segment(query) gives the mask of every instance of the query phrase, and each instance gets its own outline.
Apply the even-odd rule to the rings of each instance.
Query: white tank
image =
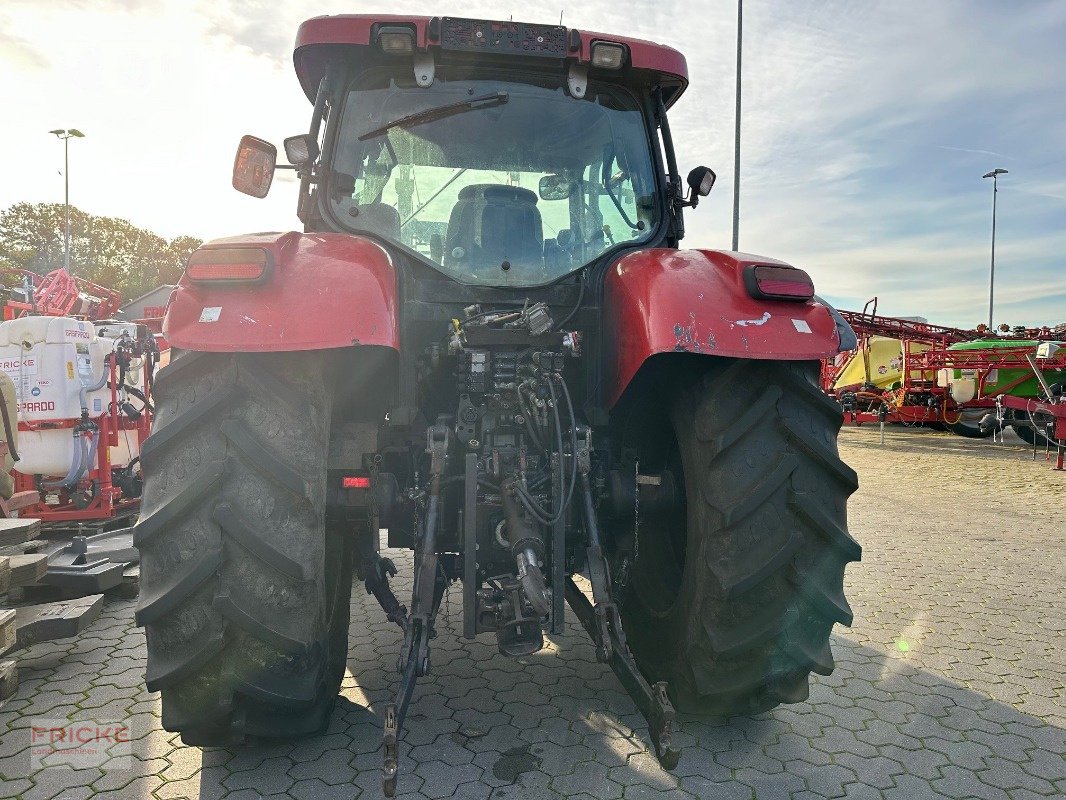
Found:
[[[114,348],[114,341],[97,336],[91,323],[69,318],[41,316],[21,318],[0,323],[0,368],[15,382],[19,421],[75,420],[81,417],[80,389],[96,384],[104,375],[106,354]],[[24,431],[19,434],[20,459],[14,468],[23,474],[65,477],[74,459],[74,439],[70,428],[52,430]],[[97,418],[108,411],[110,392],[106,387],[87,394],[89,418]]]

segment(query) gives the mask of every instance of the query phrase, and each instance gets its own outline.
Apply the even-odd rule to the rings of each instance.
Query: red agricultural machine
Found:
[[[960,418],[951,423],[953,416],[957,416],[956,405],[946,386],[938,386],[936,370],[925,369],[915,361],[919,355],[931,349],[943,350],[954,344],[976,339],[977,333],[932,324],[922,321],[877,315],[877,298],[872,298],[861,312],[842,310],[838,311],[856,333],[858,342],[855,350],[839,354],[823,364],[822,378],[823,388],[838,400],[844,411],[846,421],[858,424],[882,421],[909,424],[923,424],[941,427],[952,424],[961,432],[967,423]]]
[[[109,319],[119,308],[120,294],[58,269],[42,277],[23,270],[23,288],[6,301],[0,332],[0,366],[5,374],[5,394],[17,396],[18,452],[13,464],[14,489],[20,498],[33,497],[36,502],[21,505],[21,514],[64,525],[87,522],[104,522],[137,510],[141,489],[139,451],[151,428],[151,387],[159,352],[154,338],[146,326]]]
[[[665,45],[551,25],[385,15],[320,17],[303,23],[296,38],[295,71],[313,108],[309,132],[286,139],[285,152],[299,179],[298,215],[304,232],[256,234],[208,242],[191,255],[163,324],[175,356],[157,378],[155,427],[143,450],[144,508],[134,536],[142,557],[138,622],[148,630],[147,687],[161,691],[163,725],[193,745],[315,733],[326,725],[346,666],[352,570],[403,634],[396,697],[384,710],[384,791],[396,791],[400,743],[417,678],[429,674],[438,610],[448,585],[461,581],[463,636],[494,635],[501,654],[522,658],[542,648],[544,632],[563,633],[567,603],[647,720],[656,754],[667,769],[676,764],[675,709],[694,714],[747,714],[807,698],[809,672],[831,673],[830,631],[853,618],[843,592],[844,567],[862,552],[847,530],[846,503],[858,482],[835,449],[842,413],[817,385],[821,360],[856,345],[848,324],[815,294],[808,274],[779,261],[734,252],[680,249],[684,212],[711,190],[715,173],[701,166],[679,177],[667,114],[689,83],[685,57]],[[234,187],[264,197],[277,167],[273,145],[245,136],[235,157]],[[403,604],[389,587],[398,566],[377,552],[381,527],[392,547],[413,549],[413,590]],[[586,575],[592,598],[574,580]]]
[[[121,298],[118,292],[87,280],[73,276],[65,269],[59,268],[43,276],[28,270],[20,270],[22,281],[21,296],[8,298],[4,306],[3,317],[5,321],[29,315],[40,315],[56,317],[74,317],[92,320],[109,319],[119,310]]]
[[[1058,469],[1062,467],[1066,436],[1066,330],[1001,327],[997,335],[983,326],[971,331],[934,325],[925,322],[876,315],[876,297],[861,312],[839,311],[857,333],[857,349],[829,359],[823,364],[822,381],[824,390],[841,404],[846,420],[855,424],[882,422],[927,425],[970,437],[987,437],[1008,424],[1029,444],[1057,450]]]

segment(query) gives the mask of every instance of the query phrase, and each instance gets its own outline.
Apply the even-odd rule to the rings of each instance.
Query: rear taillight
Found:
[[[813,281],[805,271],[793,267],[783,266],[753,265],[746,268],[744,273],[745,283],[749,293],[753,297],[760,299],[789,300],[802,302],[814,297]]]
[[[211,248],[198,250],[191,255],[186,270],[186,275],[192,282],[235,283],[257,283],[268,279],[272,265],[272,261],[268,252],[259,248],[243,247],[239,248]]]
[[[371,482],[369,476],[344,476],[342,479],[342,488],[349,489],[369,489]]]

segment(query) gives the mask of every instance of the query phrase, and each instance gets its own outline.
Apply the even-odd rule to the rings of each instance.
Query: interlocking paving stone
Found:
[[[864,561],[848,566],[846,589],[855,613],[855,627],[834,632],[835,674],[813,677],[810,700],[749,718],[700,720],[680,714],[678,740],[685,750],[676,773],[664,773],[651,755],[643,721],[572,618],[565,635],[548,637],[545,652],[516,661],[500,656],[491,637],[462,641],[459,587],[450,589],[433,646],[433,672],[416,690],[401,751],[399,798],[629,800],[636,798],[700,798],[706,800],[805,800],[840,797],[885,800],[1033,799],[1066,795],[1066,588],[1061,508],[1066,507],[1066,480],[1020,446],[976,442],[924,431],[890,430],[882,448],[875,428],[844,429],[841,448],[863,483],[849,506],[851,529],[864,546]],[[159,696],[143,689],[144,637],[131,623],[135,601],[109,599],[99,619],[79,639],[39,644],[19,653],[20,689],[0,710],[0,798],[120,798],[215,800],[250,797],[380,798],[380,711],[398,685],[395,664],[401,634],[358,588],[353,594],[349,669],[327,734],[315,739],[233,750],[191,748],[161,728]],[[92,719],[109,714],[130,727],[134,769],[124,773],[60,767],[30,771],[29,728],[35,718]],[[410,591],[410,556],[396,551],[398,595]]]

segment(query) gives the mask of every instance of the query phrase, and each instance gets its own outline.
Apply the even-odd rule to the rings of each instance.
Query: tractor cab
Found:
[[[680,207],[683,203],[664,111],[687,85],[685,59],[669,47],[553,26],[446,18],[376,18],[343,16],[309,19],[298,34],[294,61],[304,90],[315,105],[310,132],[286,140],[287,156],[302,178],[299,215],[308,229],[364,235],[403,252],[462,284],[519,287],[545,286],[609,254],[640,246],[676,244],[681,232]],[[245,138],[235,166],[234,186],[251,194],[265,194],[273,161],[270,145]],[[700,169],[698,191],[710,191],[709,170]]]

